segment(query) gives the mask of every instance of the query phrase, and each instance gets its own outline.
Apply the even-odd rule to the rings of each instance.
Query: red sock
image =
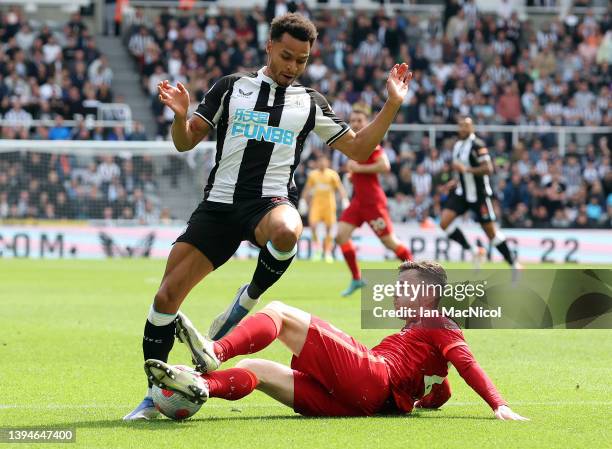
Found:
[[[398,258],[403,261],[409,261],[413,260],[413,256],[411,252],[405,245],[401,244],[396,247],[395,253]]]
[[[214,343],[214,351],[219,360],[223,362],[236,356],[254,353],[260,351],[274,341],[278,335],[280,331],[282,323],[282,318],[274,310],[267,310],[257,313],[239,323],[228,335]]]
[[[361,273],[357,261],[355,248],[352,241],[350,240],[340,246],[342,252],[346,262],[347,263],[352,274],[354,280],[361,280]]]
[[[230,368],[230,369],[218,371],[201,375],[208,382],[209,388],[209,393],[210,397],[216,397],[228,400],[238,400],[250,394],[257,387],[258,380],[255,374],[250,370],[242,368]]]

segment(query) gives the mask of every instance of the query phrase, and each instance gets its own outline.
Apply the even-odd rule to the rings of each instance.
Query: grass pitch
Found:
[[[163,418],[153,422],[124,423],[120,419],[142,399],[145,389],[141,348],[142,331],[146,314],[163,272],[164,260],[46,261],[0,259],[0,426],[76,426],[76,447],[93,448],[278,448],[490,448],[612,448],[610,421],[612,414],[612,330],[476,330],[464,332],[473,352],[515,411],[532,419],[527,423],[495,421],[489,408],[463,381],[452,368],[450,374],[453,397],[440,411],[423,411],[401,417],[319,419],[303,418],[257,391],[237,403],[211,399],[194,418],[180,424]],[[338,296],[350,278],[344,264],[295,262],[283,278],[265,296],[265,302],[276,298],[321,316],[370,346],[377,344],[387,331],[360,330],[358,294],[347,300]],[[250,279],[255,261],[231,261],[200,284],[187,299],[182,309],[205,331],[213,317],[228,304],[240,284]],[[290,353],[277,341],[257,356],[288,364]],[[174,363],[190,363],[186,349],[177,342],[169,360]],[[380,268],[382,264],[363,265]],[[394,268],[395,262],[383,266]]]

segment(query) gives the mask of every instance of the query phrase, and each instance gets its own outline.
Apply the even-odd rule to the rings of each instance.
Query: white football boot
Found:
[[[188,371],[179,369],[162,361],[150,359],[145,362],[144,368],[149,380],[155,385],[162,389],[180,393],[194,403],[199,404],[206,402],[209,397],[209,391],[208,384],[196,371]]]
[[[192,356],[192,360],[197,370],[204,373],[213,371],[219,368],[221,363],[216,356],[214,349],[214,342],[201,334],[195,327],[185,314],[179,311],[176,320],[176,335],[179,341],[187,345]]]

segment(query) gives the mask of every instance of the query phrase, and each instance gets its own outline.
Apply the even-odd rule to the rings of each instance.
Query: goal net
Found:
[[[203,187],[214,162],[214,142],[202,142],[191,152],[177,153],[171,142],[81,141],[44,141],[0,140],[0,219],[5,221],[40,220],[72,220],[103,221],[124,224],[151,225],[176,222],[185,223],[190,213],[203,195]]]

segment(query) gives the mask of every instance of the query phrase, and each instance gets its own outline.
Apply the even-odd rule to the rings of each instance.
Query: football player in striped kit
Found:
[[[175,147],[181,152],[193,149],[213,128],[217,129],[217,148],[215,162],[204,191],[204,198],[191,216],[185,232],[178,237],[169,255],[164,275],[145,324],[143,343],[144,358],[166,361],[173,346],[177,321],[188,319],[179,312],[179,307],[192,288],[211,272],[225,263],[235,252],[243,240],[248,240],[261,248],[256,269],[250,282],[241,287],[229,307],[213,321],[208,333],[213,340],[223,337],[253,308],[262,294],[279,279],[289,266],[297,251],[297,241],[302,231],[302,221],[296,208],[297,194],[293,177],[307,135],[313,131],[329,145],[356,161],[365,161],[385,135],[405,97],[412,74],[406,64],[396,64],[390,71],[386,84],[388,95],[384,107],[367,127],[355,132],[334,114],[325,98],[313,89],[302,86],[296,81],[305,69],[317,32],[312,22],[298,14],[287,14],[273,19],[266,48],[268,64],[254,73],[238,73],[222,77],[209,90],[193,115],[188,119],[189,95],[182,83],[174,86],[165,80],[158,85],[159,99],[175,113],[171,131]],[[145,398],[124,420],[149,419],[158,415],[151,398],[150,388]],[[204,344],[194,338],[186,342],[190,344]]]
[[[506,237],[495,225],[496,216],[493,207],[492,201],[493,193],[489,177],[493,174],[493,164],[485,143],[475,135],[473,120],[469,117],[464,117],[459,120],[458,140],[454,146],[452,156],[452,166],[457,175],[454,181],[455,186],[443,208],[441,218],[440,225],[450,239],[455,241],[472,254],[477,267],[484,254],[484,249],[478,244],[475,249],[468,241],[456,222],[455,218],[469,211],[473,213],[475,220],[479,223],[489,239],[502,255],[507,263],[516,271],[521,268],[507,244]]]

